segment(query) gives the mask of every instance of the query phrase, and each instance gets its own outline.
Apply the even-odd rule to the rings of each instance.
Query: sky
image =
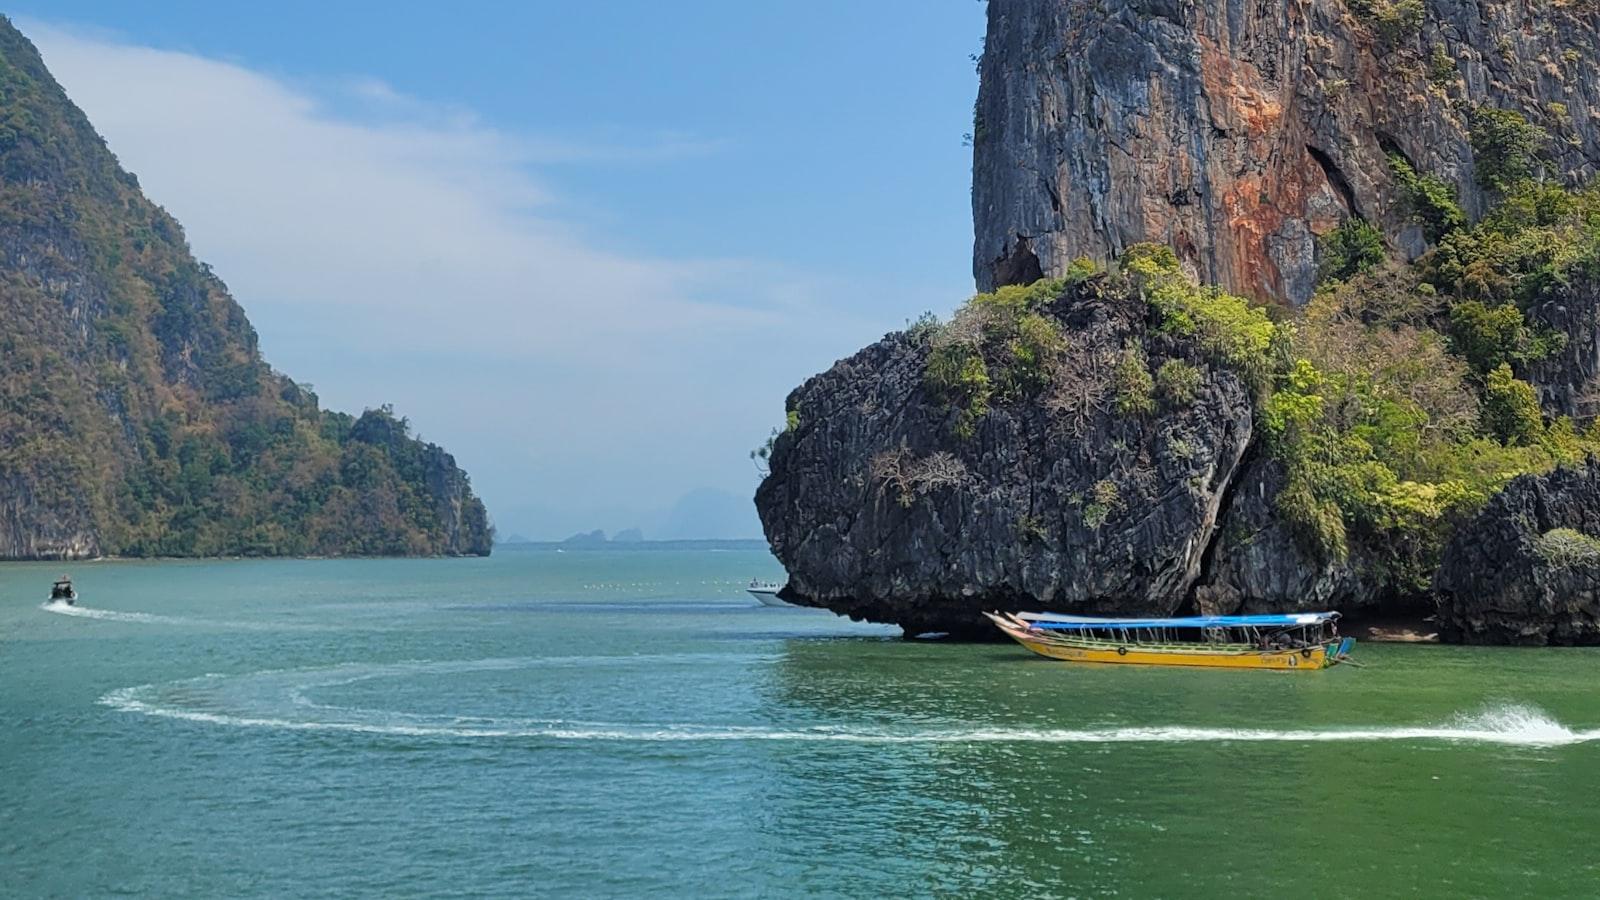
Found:
[[[747,455],[784,421],[784,398],[796,385],[928,309],[945,315],[971,293],[970,128],[985,5],[975,0],[749,0],[480,3],[137,3],[52,0],[14,3],[8,13],[151,198],[178,217],[197,256],[213,266],[252,319],[269,363],[316,390],[326,407],[353,412],[391,402],[423,438],[445,445],[468,472],[502,535],[558,540],[578,531],[641,528],[647,537],[760,537],[751,497],[759,478]]]

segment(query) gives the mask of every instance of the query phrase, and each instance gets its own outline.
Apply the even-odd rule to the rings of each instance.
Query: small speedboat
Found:
[[[61,602],[72,605],[78,597],[69,576],[64,575],[52,584],[50,602]]]
[[[782,590],[782,586],[774,583],[753,580],[746,590],[764,606],[781,607],[789,607],[793,605],[779,598],[778,594]]]

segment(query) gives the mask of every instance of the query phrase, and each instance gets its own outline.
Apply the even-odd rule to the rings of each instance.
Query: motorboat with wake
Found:
[[[50,596],[50,602],[60,602],[69,605],[73,605],[78,596],[69,575],[64,575],[53,583]]]

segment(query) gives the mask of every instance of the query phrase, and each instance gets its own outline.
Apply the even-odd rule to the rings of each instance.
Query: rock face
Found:
[[[1586,279],[1579,279],[1559,290],[1558,297],[1540,304],[1529,311],[1530,319],[1538,326],[1561,335],[1564,340],[1562,350],[1551,357],[1522,365],[1519,373],[1537,388],[1541,405],[1547,415],[1571,417],[1579,423],[1589,423],[1600,411],[1600,327],[1600,285]]]
[[[1148,307],[1138,296],[1109,291],[1103,277],[1072,288],[1044,312],[1061,323],[1093,395],[1115,362],[1115,348],[1143,346],[1152,370],[1168,359],[1184,360],[1203,373],[1191,403],[1163,406],[1151,417],[1119,415],[1113,403],[1020,402],[993,406],[967,440],[952,437],[956,413],[930,395],[924,376],[931,347],[914,333],[894,333],[805,383],[787,401],[799,424],[778,437],[756,503],[772,549],[791,574],[785,597],[856,617],[900,624],[909,634],[931,631],[988,634],[993,628],[978,614],[984,609],[1034,607],[1110,613],[1174,613],[1189,606],[1253,432],[1250,392],[1233,372],[1207,364],[1190,341],[1155,332],[1147,325]]]
[[[357,417],[321,410],[312,392],[266,365],[246,315],[211,269],[191,256],[178,222],[148,200],[48,72],[35,49],[11,24],[0,17],[0,508],[0,559],[77,558],[90,556],[488,554],[492,535],[484,509],[448,452],[410,437],[406,424],[384,407]]]
[[[1471,643],[1506,644],[1600,644],[1600,539],[1600,460],[1591,457],[1585,464],[1560,468],[1545,476],[1527,475],[1517,478],[1450,541],[1434,583],[1439,599],[1439,624],[1446,639]]]
[[[1204,579],[1195,589],[1197,613],[1209,615],[1247,614],[1338,609],[1347,612],[1378,603],[1382,580],[1369,573],[1359,545],[1342,561],[1323,560],[1307,552],[1274,507],[1274,501],[1283,486],[1282,466],[1257,451],[1240,477],[1223,515],[1223,524],[1205,570]]]
[[[791,429],[776,440],[757,504],[771,547],[790,572],[787,599],[918,631],[988,632],[977,612],[990,608],[1138,614],[1247,613],[1336,608],[1348,613],[1411,614],[1430,606],[1429,579],[1441,597],[1444,636],[1473,642],[1600,642],[1600,539],[1600,466],[1516,482],[1438,558],[1447,530],[1501,483],[1470,441],[1523,442],[1488,425],[1454,326],[1462,285],[1389,288],[1378,275],[1345,288],[1408,307],[1393,321],[1323,308],[1274,334],[1261,356],[1279,377],[1248,390],[1235,371],[1260,372],[1246,357],[1197,353],[1183,321],[1151,318],[1167,301],[1136,278],[1153,244],[1173,249],[1165,270],[1261,300],[1300,305],[1318,282],[1318,238],[1353,217],[1375,223],[1416,274],[1439,264],[1399,195],[1391,161],[1451,183],[1471,221],[1504,198],[1479,189],[1470,124],[1512,120],[1480,109],[1515,109],[1550,135],[1539,175],[1574,185],[1595,175],[1600,146],[1600,5],[1453,0],[1218,0],[991,0],[974,134],[975,273],[980,290],[1084,275],[1079,256],[1120,263],[1066,291],[1043,310],[1064,332],[1075,371],[1053,370],[1047,392],[962,412],[943,385],[981,383],[987,392],[1005,354],[950,362],[950,336],[969,334],[968,310],[1031,294],[1018,288],[978,298],[942,330],[890,335],[790,395]],[[1557,352],[1507,354],[1547,415],[1586,428],[1600,410],[1600,290],[1588,264],[1567,266],[1523,304],[1528,341]],[[1127,417],[1102,400],[1103,371],[1130,353],[1154,367],[1175,360],[1203,371],[1192,404],[1170,403]],[[1435,429],[1444,454],[1431,470],[1402,455],[1404,420]],[[1413,362],[1426,350],[1435,360],[1451,382],[1424,388]],[[998,339],[1023,346],[1014,322]],[[1303,363],[1307,388],[1289,387]]]
[[[1060,275],[1075,256],[1109,260],[1134,243],[1149,241],[1173,246],[1197,280],[1262,299],[1304,303],[1316,284],[1316,238],[1353,215],[1373,221],[1412,255],[1421,251],[1420,235],[1398,207],[1386,156],[1399,151],[1418,169],[1454,182],[1469,215],[1483,210],[1465,116],[1478,104],[1518,110],[1551,133],[1555,173],[1573,183],[1593,175],[1600,160],[1600,10],[1594,4],[1429,0],[1415,28],[1358,10],[1391,4],[1333,0],[1216,0],[991,0],[974,129],[974,272],[980,290]]]

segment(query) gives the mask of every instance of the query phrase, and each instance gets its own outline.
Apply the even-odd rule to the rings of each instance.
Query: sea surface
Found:
[[[1359,645],[1354,666],[1307,674],[1076,666],[1037,659],[1016,646],[903,641],[889,628],[852,623],[815,610],[759,608],[741,589],[752,578],[781,579],[781,569],[764,550],[699,548],[656,550],[503,549],[487,560],[111,562],[72,565],[82,598],[73,609],[41,603],[61,565],[0,565],[0,896],[850,896],[1600,896],[1600,652]]]

